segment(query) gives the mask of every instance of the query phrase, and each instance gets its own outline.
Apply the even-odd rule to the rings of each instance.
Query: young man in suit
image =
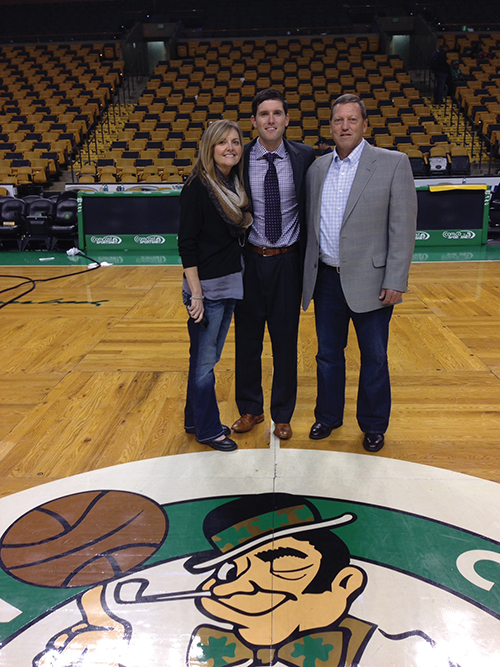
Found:
[[[236,369],[236,401],[241,417],[231,426],[235,433],[247,432],[264,420],[261,356],[266,323],[271,337],[273,356],[273,377],[271,401],[271,416],[275,424],[274,432],[277,437],[288,440],[292,434],[290,423],[295,406],[297,386],[297,345],[302,285],[302,248],[305,242],[301,229],[305,205],[305,173],[315,157],[313,147],[284,139],[284,133],[289,121],[287,101],[277,89],[267,89],[257,93],[252,106],[252,122],[259,136],[244,148],[246,190],[251,200],[253,223],[245,248],[244,299],[238,302],[235,311]]]
[[[305,310],[314,297],[316,330],[318,335],[316,421],[310,430],[310,439],[323,439],[342,424],[345,399],[345,355],[349,323],[351,318],[356,331],[361,358],[357,406],[357,421],[364,434],[363,447],[370,452],[379,451],[383,446],[391,408],[391,394],[387,355],[389,324],[394,306],[407,289],[408,275],[414,247],[417,215],[417,197],[411,168],[406,154],[372,147],[362,138],[367,126],[366,107],[357,95],[343,95],[333,103],[330,128],[336,147],[334,153],[319,158],[309,170],[307,176],[307,245],[304,269],[303,305]]]

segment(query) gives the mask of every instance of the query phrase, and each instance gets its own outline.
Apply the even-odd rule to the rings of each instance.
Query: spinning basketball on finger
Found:
[[[119,618],[110,611],[106,604],[105,583],[133,571],[140,566],[161,547],[168,533],[168,519],[160,505],[142,495],[121,491],[90,491],[66,496],[46,503],[29,511],[10,526],[0,540],[0,564],[6,573],[22,582],[42,587],[65,589],[93,586],[78,598],[78,605],[82,615],[81,621],[57,633],[48,641],[44,650],[33,659],[33,667],[52,667],[55,663],[60,667],[80,664],[80,658],[85,655],[86,663],[116,667],[120,664],[119,654],[127,647],[131,634],[131,625],[127,620]]]

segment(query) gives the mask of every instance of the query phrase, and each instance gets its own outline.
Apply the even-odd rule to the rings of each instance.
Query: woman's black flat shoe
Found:
[[[220,451],[232,451],[237,449],[237,444],[231,439],[227,437],[221,440],[213,440],[201,443],[200,444],[208,445],[214,449]]]

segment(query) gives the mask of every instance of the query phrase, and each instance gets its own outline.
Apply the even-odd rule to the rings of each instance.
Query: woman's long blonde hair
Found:
[[[233,181],[235,192],[229,188],[217,174],[214,158],[214,147],[232,130],[236,130],[242,147],[243,147],[243,137],[239,125],[233,121],[221,119],[213,122],[209,125],[202,136],[197,160],[191,176],[198,175],[204,183],[210,187],[222,212],[235,226],[245,229],[252,223],[251,215],[246,211],[249,202],[243,184],[243,157],[233,171]]]

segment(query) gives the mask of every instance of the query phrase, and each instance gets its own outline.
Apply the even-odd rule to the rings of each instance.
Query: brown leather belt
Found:
[[[284,247],[272,248],[261,247],[249,244],[250,249],[254,252],[264,257],[285,254],[292,251],[297,247],[297,243],[289,246]]]

